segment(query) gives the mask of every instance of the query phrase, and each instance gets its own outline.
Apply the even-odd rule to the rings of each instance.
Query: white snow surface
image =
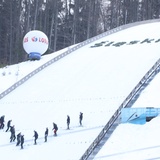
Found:
[[[5,114],[5,123],[12,118],[12,125],[15,125],[17,135],[20,131],[24,135],[25,141],[23,150],[16,146],[16,142],[10,143],[10,132],[5,132],[6,127],[0,131],[0,155],[1,159],[24,160],[78,160],[90,145],[116,110],[149,69],[153,66],[160,56],[160,42],[156,43],[155,42],[139,44],[146,38],[157,40],[160,38],[160,22],[133,27],[105,37],[81,48],[51,65],[40,72],[27,81],[15,90],[0,100],[0,116]],[[125,160],[160,159],[160,145],[159,141],[160,129],[160,118],[158,117],[149,122],[144,125],[124,124],[120,124],[94,159],[100,159],[115,160],[120,159]],[[67,48],[58,52],[42,56],[42,59],[38,61],[29,61],[13,65],[0,69],[0,92],[2,92],[10,86],[38,67],[57,55],[67,50]],[[159,107],[160,101],[158,94],[160,87],[160,74],[157,75],[150,84],[143,92],[133,107],[147,107],[145,106]],[[128,42],[120,47],[111,46],[107,47],[104,45],[100,47],[91,48],[94,44],[105,41]],[[57,124],[59,128],[57,137],[53,136],[52,125],[53,121]],[[33,145],[33,131],[35,130],[39,133],[39,138],[36,145]],[[44,133],[47,126],[49,129],[48,143],[44,143]],[[67,114],[71,119],[70,130],[67,130],[67,123],[66,125]],[[84,116],[81,127],[79,124],[79,113],[83,112]],[[140,40],[138,44],[128,45],[129,41]]]

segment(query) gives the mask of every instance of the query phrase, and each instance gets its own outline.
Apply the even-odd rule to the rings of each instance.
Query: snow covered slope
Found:
[[[97,160],[106,160],[104,159],[111,160],[115,160],[119,159],[128,160],[156,160],[160,159],[160,153],[159,151],[160,147],[159,143],[160,127],[160,118],[159,116],[144,125],[140,125],[125,123],[127,124],[121,124],[117,127],[115,131],[111,136],[109,140],[108,140],[100,151],[95,157],[94,159]],[[142,92],[140,97],[138,99],[133,106],[134,108],[145,107],[151,107],[160,108],[160,100],[159,96],[160,82],[160,73],[158,73],[156,77],[152,80],[148,87]]]
[[[21,131],[25,136],[24,150],[22,151],[17,147],[15,147],[15,143],[9,143],[10,133],[6,133],[0,130],[0,143],[1,157],[8,159],[18,160],[23,159],[30,160],[34,159],[41,160],[48,159],[46,160],[60,159],[75,160],[79,159],[95,138],[107,122],[118,107],[144,75],[154,64],[159,59],[160,53],[160,42],[155,42],[160,38],[160,34],[157,34],[160,27],[160,23],[156,23],[146,24],[124,30],[115,34],[110,35],[83,47],[46,68],[37,74],[4,98],[0,100],[0,114],[5,116],[6,121],[12,119],[16,129],[16,133]],[[38,65],[42,64],[43,59],[35,62],[27,62],[14,66],[8,66],[12,73],[1,77],[1,85],[5,86],[9,83],[8,79],[13,78],[18,78],[16,74],[17,66],[19,73],[23,73],[31,67],[34,63]],[[33,130],[37,130],[39,134],[38,146],[33,146]],[[53,122],[57,123],[59,128],[57,137],[53,137],[52,124]],[[49,129],[49,138],[47,143],[44,143],[44,131],[47,126]],[[79,112],[84,112],[83,127],[79,126]],[[71,118],[70,130],[66,130],[66,120],[68,114]],[[106,47],[106,45],[113,41],[115,45],[119,42],[125,42],[124,44],[118,47],[111,45]],[[143,42],[146,38],[153,39],[151,43]],[[135,44],[129,44],[134,41],[139,41]],[[98,44],[103,44],[98,47],[92,47]],[[0,90],[4,90],[3,86]],[[48,58],[53,55],[51,54]]]

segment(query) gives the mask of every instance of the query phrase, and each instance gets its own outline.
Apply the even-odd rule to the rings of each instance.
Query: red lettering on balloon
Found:
[[[39,38],[39,42],[43,43],[48,44],[48,40],[45,38]]]
[[[28,37],[25,37],[23,42],[25,43],[28,42]]]

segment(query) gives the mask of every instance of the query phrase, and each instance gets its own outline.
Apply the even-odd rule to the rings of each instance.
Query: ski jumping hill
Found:
[[[24,151],[20,151],[13,143],[9,143],[10,133],[0,130],[0,143],[1,157],[7,159],[18,160],[22,159],[25,160],[45,160],[61,159],[76,160],[81,158],[81,157],[116,111],[124,100],[145,75],[159,59],[160,53],[160,34],[158,34],[160,26],[159,20],[141,22],[120,27],[88,40],[82,43],[59,52],[54,55],[54,53],[48,56],[43,56],[40,61],[30,62],[26,62],[5,68],[5,75],[3,75],[4,71],[2,70],[1,84],[7,87],[6,82],[10,78],[8,85],[12,85],[7,91],[2,87],[0,103],[0,114],[5,115],[5,121],[11,119],[16,128],[16,133],[21,132],[25,135]],[[52,122],[56,122],[59,128],[57,137],[53,137]],[[39,134],[39,138],[36,146],[33,145],[33,130],[37,130]],[[48,143],[44,143],[44,131],[47,126],[49,129]],[[70,130],[66,130],[66,118],[69,114],[71,119]],[[83,126],[79,126],[79,113],[83,111],[84,117],[82,122]],[[16,85],[12,83],[16,81]],[[14,80],[11,82],[12,77]]]

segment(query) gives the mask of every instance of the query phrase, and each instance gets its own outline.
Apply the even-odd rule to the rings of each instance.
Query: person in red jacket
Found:
[[[57,124],[53,123],[53,129],[52,130],[54,131],[54,135],[57,136],[57,132],[58,128]]]

